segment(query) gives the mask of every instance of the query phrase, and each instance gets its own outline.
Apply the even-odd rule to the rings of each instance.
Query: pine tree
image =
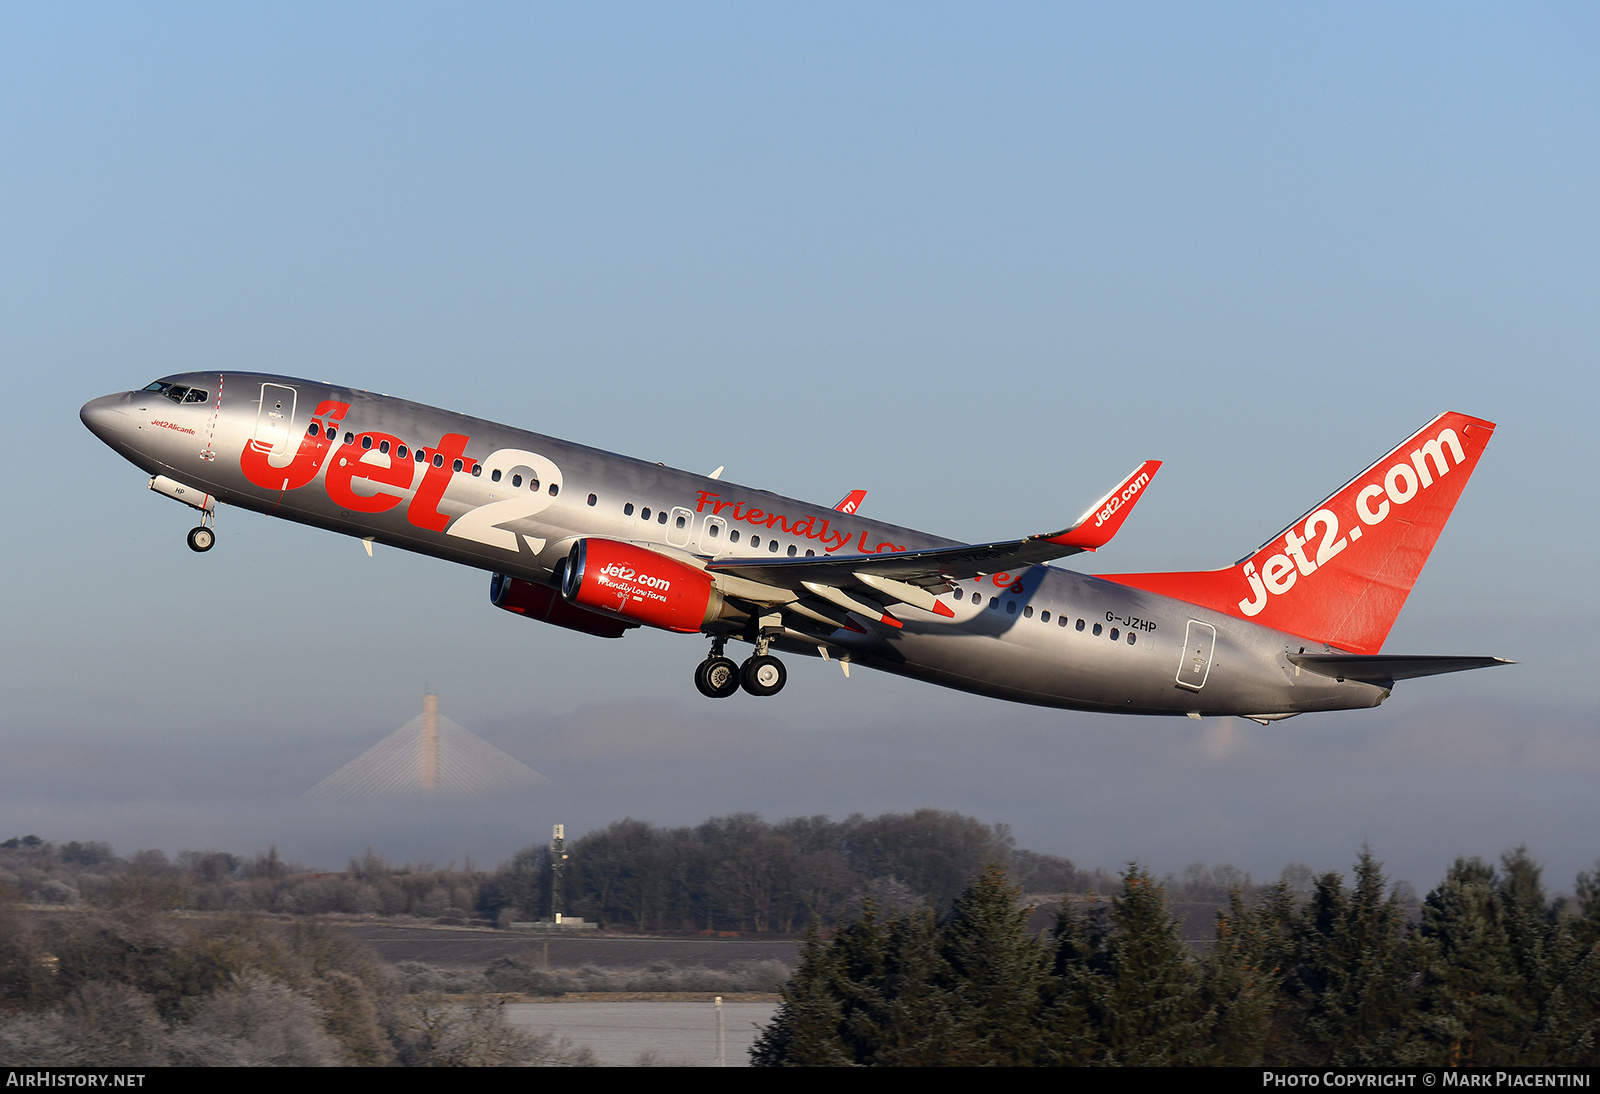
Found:
[[[1197,1063],[1203,1055],[1204,1026],[1195,970],[1165,904],[1164,891],[1143,868],[1131,863],[1106,917],[1064,915],[1058,925],[1056,969],[1061,979],[1060,994],[1052,1011],[1052,1062],[1147,1066]]]
[[[842,1037],[843,1009],[839,991],[837,963],[832,949],[821,942],[818,928],[814,924],[805,932],[800,965],[784,987],[782,1002],[773,1020],[761,1033],[750,1052],[753,1066],[842,1066],[856,1063],[847,1051]]]
[[[824,945],[814,929],[808,936],[801,964],[787,987],[778,1013],[752,1050],[752,1063],[769,1066],[851,1064],[881,1066],[1013,1065],[1036,1062],[1039,1046],[1038,1017],[1048,983],[1045,949],[1027,928],[1027,911],[1016,906],[1017,893],[998,866],[986,871],[959,896],[948,918],[938,923],[926,909],[882,917],[872,902],[865,903],[863,914]]]
[[[1200,997],[1204,1010],[1202,1021],[1208,1033],[1202,1062],[1220,1066],[1246,1066],[1262,1064],[1275,1031],[1275,1013],[1283,1009],[1274,944],[1269,933],[1276,914],[1271,892],[1258,911],[1247,908],[1237,889],[1231,896],[1228,909],[1217,913],[1216,936],[1212,952],[1200,968]]]
[[[1284,983],[1297,1005],[1299,1030],[1314,1061],[1343,1066],[1407,1066],[1425,1055],[1426,1045],[1412,1044],[1412,1002],[1408,990],[1416,960],[1407,935],[1403,903],[1388,888],[1380,865],[1368,850],[1363,850],[1356,866],[1354,887],[1347,892],[1339,875],[1331,873],[1317,877],[1310,901],[1297,914],[1294,932],[1294,963]]]
[[[1439,1047],[1428,1061],[1436,1066],[1497,1066],[1512,1062],[1516,1044],[1524,1039],[1527,1020],[1521,1005],[1521,978],[1507,929],[1505,903],[1496,888],[1494,869],[1477,859],[1458,859],[1442,883],[1425,898],[1420,929],[1423,982],[1420,1004],[1422,1032]]]
[[[1003,868],[992,864],[959,898],[940,931],[940,954],[946,966],[953,1037],[943,1062],[967,1065],[1024,1065],[1034,1063],[1040,1051],[1039,1017],[1048,980],[1045,948],[1027,924],[1028,909],[1017,906],[1018,889],[1008,884]]]
[[[937,927],[930,912],[919,910],[883,918],[870,900],[859,917],[824,945],[812,929],[798,970],[786,988],[779,1012],[752,1049],[752,1063],[764,1066],[864,1065],[879,1066],[939,1064],[953,1031],[945,984],[949,970],[938,954]]]

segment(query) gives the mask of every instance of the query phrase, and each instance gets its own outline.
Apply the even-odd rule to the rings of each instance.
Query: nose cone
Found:
[[[116,394],[98,398],[87,403],[80,409],[80,417],[91,432],[107,443],[114,445],[120,440],[125,429],[127,419],[125,394]]]

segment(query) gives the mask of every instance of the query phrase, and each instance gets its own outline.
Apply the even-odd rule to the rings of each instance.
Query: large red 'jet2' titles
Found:
[[[1136,714],[1239,715],[1266,722],[1306,712],[1377,706],[1398,680],[1507,663],[1492,657],[1395,656],[1381,652],[1385,638],[1496,427],[1458,412],[1441,415],[1236,565],[1212,571],[1085,576],[1047,563],[1109,543],[1161,466],[1147,461],[1063,530],[1006,541],[966,545],[860,517],[861,490],[826,508],[688,472],[373,393],[280,376],[215,372],[178,375],[86,404],[81,419],[106,443],[150,475],[150,488],[202,511],[188,544],[200,552],[214,544],[214,507],[220,501],[423,554],[489,570],[491,600],[499,608],[591,635],[614,638],[639,625],[710,637],[711,651],[694,676],[706,696],[775,695],[787,677],[774,649],[867,666],[975,693],[1032,704]],[[742,666],[724,655],[729,638],[754,645]]]

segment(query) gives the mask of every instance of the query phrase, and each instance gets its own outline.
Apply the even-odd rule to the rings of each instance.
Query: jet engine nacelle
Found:
[[[568,604],[557,590],[548,586],[496,573],[492,575],[490,593],[492,603],[505,610],[566,628],[606,638],[620,638],[628,630],[638,626],[608,614],[604,615]]]
[[[696,633],[722,613],[723,601],[710,574],[652,550],[622,542],[600,538],[578,539],[569,554],[562,580],[562,593],[570,604],[634,622],[681,633]]]

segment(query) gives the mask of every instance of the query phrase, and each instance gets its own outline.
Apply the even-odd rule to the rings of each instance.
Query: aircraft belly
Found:
[[[1286,637],[1193,606],[1103,582],[1073,572],[1040,566],[1022,579],[1016,612],[986,607],[955,624],[909,625],[884,641],[892,653],[864,658],[876,668],[980,694],[1032,704],[1121,713],[1222,715],[1288,713],[1373,706],[1388,693],[1370,686],[1350,684],[1327,687],[1333,681],[1308,674],[1296,678],[1284,658]],[[1200,689],[1178,683],[1191,618],[1216,632],[1209,650],[1209,670]],[[996,598],[1002,604],[1013,597],[1005,591]]]

